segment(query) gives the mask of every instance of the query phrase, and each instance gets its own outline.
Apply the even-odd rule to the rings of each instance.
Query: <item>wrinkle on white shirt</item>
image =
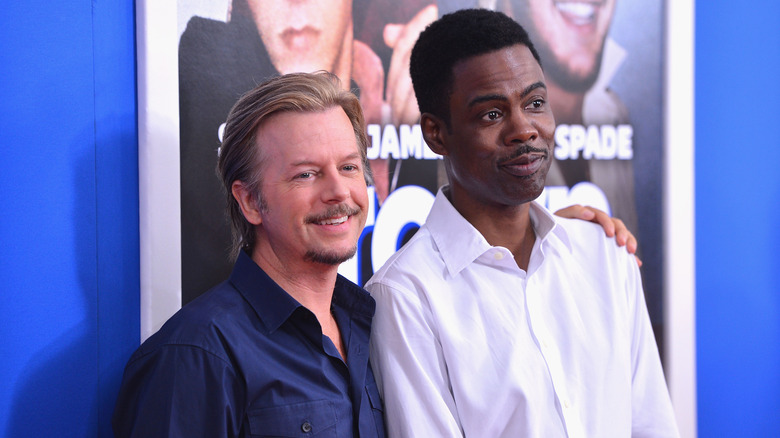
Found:
[[[457,212],[440,189],[425,225],[365,285],[377,302],[371,337],[371,360],[383,399],[390,437],[658,437],[677,436],[671,405],[647,312],[638,269],[632,256],[603,235],[602,228],[586,222],[556,218],[536,203],[531,203],[531,219],[537,236],[526,273],[519,268],[507,248],[491,246],[476,229]]]

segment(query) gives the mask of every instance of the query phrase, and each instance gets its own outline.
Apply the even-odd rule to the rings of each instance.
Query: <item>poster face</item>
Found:
[[[419,114],[408,74],[409,53],[419,31],[442,14],[461,8],[477,6],[478,1],[376,0],[289,2],[258,0],[178,1],[179,38],[178,43],[179,129],[181,217],[181,272],[183,305],[228,277],[233,264],[229,257],[230,233],[224,210],[225,195],[214,170],[226,115],[239,96],[267,78],[288,72],[326,70],[336,73],[344,86],[357,92],[366,115],[371,146],[368,152],[375,183],[369,190],[371,202],[369,217],[355,257],[341,267],[339,272],[361,285],[423,223],[438,188],[447,183],[442,160],[425,146],[419,124]],[[663,139],[662,112],[662,2],[603,0],[599,2],[565,2],[549,0],[503,0],[486,5],[510,15],[527,29],[541,57],[550,101],[557,122],[555,160],[539,202],[553,211],[575,203],[592,205],[622,219],[639,239],[645,291],[658,342],[662,346],[663,319],[662,224]]]

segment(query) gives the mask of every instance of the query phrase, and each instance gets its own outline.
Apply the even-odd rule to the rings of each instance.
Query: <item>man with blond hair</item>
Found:
[[[145,437],[168,436],[195,437],[296,436],[302,433],[347,437],[384,437],[384,423],[379,396],[368,359],[368,341],[375,303],[366,292],[337,273],[338,265],[353,256],[366,219],[368,202],[365,124],[357,97],[341,88],[338,79],[327,73],[282,75],[255,88],[238,101],[229,115],[217,168],[226,192],[233,234],[233,251],[237,258],[230,278],[183,307],[135,352],[127,364],[113,421],[116,437]]]

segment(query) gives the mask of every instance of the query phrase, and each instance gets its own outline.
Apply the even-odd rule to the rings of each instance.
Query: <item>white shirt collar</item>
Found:
[[[475,227],[470,223],[458,212],[444,193],[450,187],[446,185],[439,189],[425,225],[436,245],[450,275],[455,276],[482,255],[493,248]],[[565,229],[557,223],[556,218],[545,208],[534,201],[530,203],[530,218],[536,234],[542,243],[549,239],[556,239],[563,243],[570,253],[572,249],[569,237]]]

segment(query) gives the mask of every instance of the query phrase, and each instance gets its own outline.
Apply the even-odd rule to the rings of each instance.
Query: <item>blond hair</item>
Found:
[[[232,186],[235,181],[241,181],[250,192],[254,194],[261,209],[268,209],[261,192],[262,144],[257,144],[256,134],[260,126],[272,115],[287,112],[319,112],[338,106],[342,108],[351,122],[363,163],[367,182],[370,182],[370,170],[366,157],[368,142],[364,117],[357,97],[353,93],[342,89],[339,79],[331,73],[322,71],[313,73],[294,73],[273,78],[259,85],[242,96],[233,107],[228,116],[218,160],[217,171],[226,193],[227,213],[231,222],[232,238],[231,258],[235,258],[241,249],[251,252],[256,242],[254,226],[246,220],[238,203],[232,194]]]

